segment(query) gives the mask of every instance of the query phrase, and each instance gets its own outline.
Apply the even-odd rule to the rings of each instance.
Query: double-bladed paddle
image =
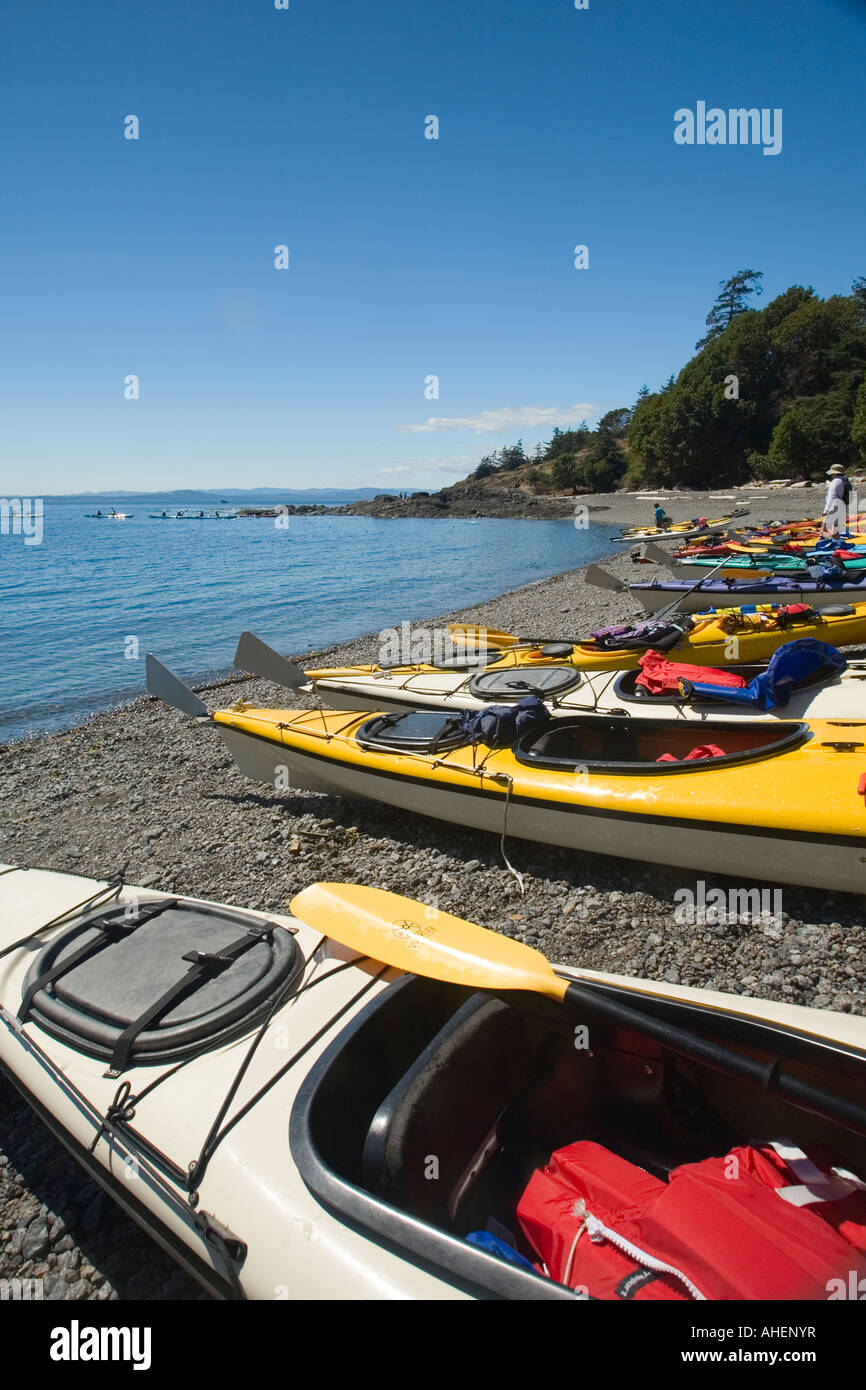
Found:
[[[559,978],[543,954],[524,944],[408,898],[380,889],[357,884],[315,883],[292,898],[290,908],[298,918],[320,932],[362,954],[409,973],[476,989],[530,991],[563,1003],[575,1017],[589,1010],[714,1070],[752,1082],[766,1092],[775,1092],[796,1107],[825,1117],[856,1133],[866,1134],[866,1109],[781,1071],[778,1061],[771,1067],[691,1031],[666,1022],[614,998],[597,985]]]
[[[446,626],[450,637],[455,643],[462,642],[467,646],[482,650],[486,647],[498,648],[520,646],[540,647],[559,642],[575,644],[575,639],[556,637],[538,637],[514,634],[477,625],[458,623],[451,623]]]
[[[729,557],[725,557],[703,575],[686,591],[677,595],[671,603],[651,616],[656,622],[674,613],[690,594],[698,590],[728,562]],[[619,593],[629,589],[627,585],[596,565],[590,563],[584,571],[584,581]]]

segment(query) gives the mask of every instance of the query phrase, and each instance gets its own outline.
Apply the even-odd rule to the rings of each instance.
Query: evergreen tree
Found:
[[[616,487],[626,470],[626,459],[612,431],[600,426],[593,443],[583,463],[583,484],[588,491],[607,491]]]
[[[501,452],[501,468],[505,471],[513,471],[527,462],[521,438],[516,445],[504,447]]]
[[[758,283],[764,273],[748,269],[737,273],[728,280],[720,283],[720,292],[706,319],[706,324],[709,331],[695,346],[699,350],[723,334],[735,317],[749,310],[750,306],[747,301],[751,295],[764,293]]]
[[[609,411],[599,420],[597,428],[598,433],[607,433],[616,438],[625,437],[631,416],[631,411],[624,407]]]
[[[859,449],[864,459],[866,459],[866,376],[864,376],[856,397],[854,414],[851,432],[852,441]]]
[[[574,455],[562,453],[558,455],[554,460],[552,468],[552,477],[555,488],[559,493],[570,490],[574,494],[583,483],[581,465]]]

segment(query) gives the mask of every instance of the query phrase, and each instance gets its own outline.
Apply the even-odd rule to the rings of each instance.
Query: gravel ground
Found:
[[[288,898],[319,878],[363,881],[416,897],[520,938],[557,961],[866,1015],[864,899],[783,887],[780,915],[773,921],[743,917],[725,925],[685,926],[674,922],[674,893],[698,877],[632,861],[572,853],[511,840],[508,853],[525,878],[525,896],[501,860],[498,838],[381,807],[313,793],[279,793],[251,784],[238,773],[218,737],[152,700],[144,700],[69,731],[0,749],[0,860],[100,876],[122,869],[128,882],[208,897],[259,910],[285,910]],[[45,1296],[54,1299],[191,1299],[205,1296],[84,1175],[6,1083],[0,1082],[0,1278],[45,1276]],[[589,587],[575,570],[451,615],[514,631],[578,638],[596,626],[637,615],[628,597]],[[204,697],[212,709],[242,698],[264,705],[286,703],[286,693],[262,681],[239,677],[209,688]],[[371,635],[315,655],[317,665],[375,660],[379,638]],[[802,492],[765,504],[764,516],[803,516]],[[606,565],[621,577],[632,577],[636,569],[626,553]],[[649,506],[641,500],[639,509],[603,519],[642,520]],[[740,886],[706,873],[706,888]],[[703,499],[690,495],[691,515]]]

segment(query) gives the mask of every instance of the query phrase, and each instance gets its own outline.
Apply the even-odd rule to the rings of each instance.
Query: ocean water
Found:
[[[106,503],[44,502],[43,541],[28,546],[23,535],[0,533],[0,742],[7,743],[34,733],[61,730],[145,692],[145,654],[149,651],[193,684],[231,669],[238,636],[247,627],[283,653],[301,652],[463,607],[608,554],[616,527],[597,523],[579,530],[569,521],[375,519],[339,516],[289,517],[283,529],[267,518],[204,522],[150,520],[150,513],[172,508],[169,498],[126,504],[133,517],[120,523],[85,516]]]

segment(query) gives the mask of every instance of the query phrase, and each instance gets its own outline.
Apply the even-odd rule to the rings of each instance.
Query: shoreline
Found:
[[[706,492],[684,492],[661,489],[657,492],[590,494],[561,500],[568,503],[567,513],[557,516],[530,514],[526,516],[489,514],[480,519],[501,520],[569,520],[575,504],[588,505],[589,512],[610,513],[596,518],[601,525],[634,526],[651,520],[652,504],[648,498],[663,497],[676,523],[696,515],[716,516],[726,509],[719,496],[727,498],[729,507],[751,505],[752,511],[743,520],[747,525],[771,516],[774,520],[791,521],[820,513],[823,505],[824,487],[812,486],[807,489],[787,488],[780,490],[768,489],[752,495],[747,487],[719,495]],[[525,584],[439,616],[410,620],[419,630],[454,620],[478,621],[492,606],[530,590],[581,572],[585,564]],[[0,744],[0,764],[11,751],[45,739],[60,738],[95,725],[103,719],[140,708],[150,697],[142,693],[95,712],[64,729],[33,732]],[[355,653],[370,651],[378,633],[372,630],[322,648],[302,649],[289,654],[289,659],[303,663],[313,658],[339,656],[341,665],[370,660],[369,656]],[[249,678],[228,670],[209,672],[192,687],[198,692],[218,689]],[[619,556],[627,557],[634,545],[623,541],[597,561],[608,566]],[[346,507],[303,508],[293,509],[303,514],[330,515],[349,514]],[[616,612],[611,621],[636,614],[634,605]],[[351,512],[375,519],[415,519],[413,513],[388,518],[372,516],[369,512]],[[437,519],[467,520],[471,517],[442,514]],[[491,620],[489,626],[500,627],[505,625]],[[585,628],[569,635],[584,636]],[[612,594],[606,595],[606,604],[616,597]],[[648,566],[643,577],[655,571]]]
[[[533,493],[519,485],[509,487],[506,476],[475,483],[470,477],[433,493],[417,492],[405,497],[382,494],[374,498],[335,506],[319,504],[272,504],[241,509],[239,516],[242,520],[276,516],[282,511],[290,515],[313,516],[354,516],[388,520],[413,519],[466,519],[567,520],[574,515],[575,505],[584,505],[589,513],[613,512],[603,520],[626,526],[651,518],[654,498],[661,498],[670,508],[674,521],[684,520],[696,515],[721,516],[731,507],[752,501],[769,507],[774,518],[791,520],[823,510],[825,489],[822,483],[799,484],[783,487],[746,484],[719,493],[666,488],[586,494]]]
[[[0,861],[100,876],[123,869],[125,881],[262,910],[281,910],[300,889],[320,879],[365,882],[416,898],[435,899],[442,909],[521,939],[556,962],[866,1015],[866,900],[783,886],[776,919],[741,917],[724,925],[678,923],[673,909],[683,885],[730,886],[723,864],[701,876],[653,864],[562,850],[510,838],[507,853],[526,880],[524,897],[501,858],[499,838],[379,805],[310,792],[275,792],[243,779],[215,733],[145,696],[60,733],[36,735],[5,747],[0,762]],[[0,1079],[0,1278],[43,1277],[47,1300],[196,1299],[207,1296],[91,1182],[5,1080]],[[596,627],[636,616],[631,598],[586,585],[579,567],[520,586],[491,599],[414,625],[420,631],[457,619],[540,635],[581,637]],[[197,687],[210,708],[227,702],[216,693],[241,684],[244,697],[263,705],[312,703],[240,672]],[[302,657],[348,664],[374,658],[380,634],[369,633]],[[653,572],[631,562],[629,545],[621,545],[601,564],[622,579]]]

